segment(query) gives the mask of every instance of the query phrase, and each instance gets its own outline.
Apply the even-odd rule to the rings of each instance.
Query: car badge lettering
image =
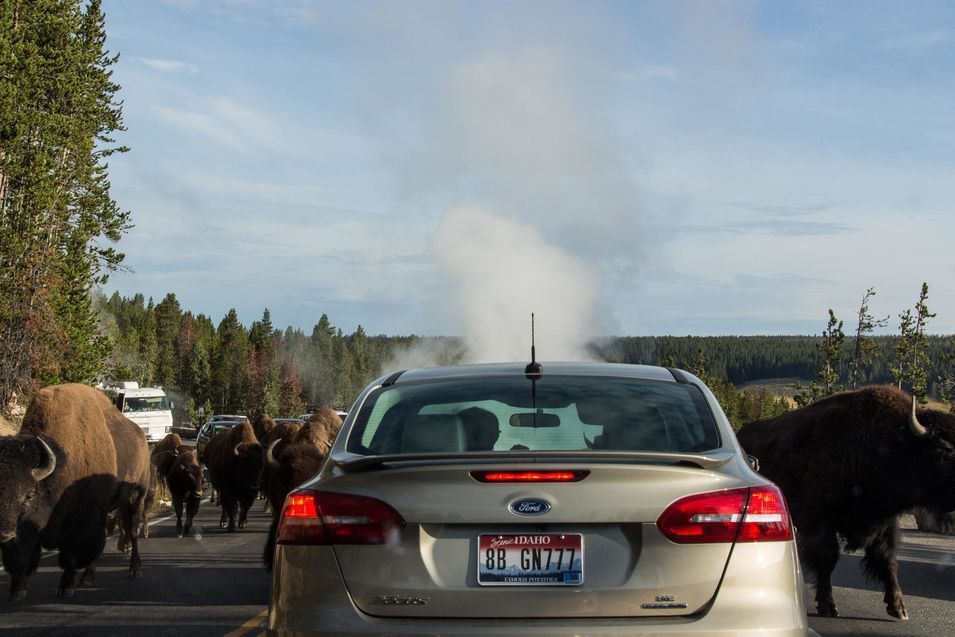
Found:
[[[664,595],[657,595],[654,602],[641,604],[642,609],[664,610],[669,609],[686,609],[688,604],[675,601],[675,596],[670,594],[666,594]]]
[[[396,606],[410,606],[425,605],[429,603],[430,599],[429,597],[407,597],[396,595],[386,595],[376,597],[376,603],[385,605]]]
[[[550,503],[543,499],[531,498],[526,498],[512,502],[509,506],[509,510],[515,514],[525,516],[541,515],[550,511],[551,507]]]

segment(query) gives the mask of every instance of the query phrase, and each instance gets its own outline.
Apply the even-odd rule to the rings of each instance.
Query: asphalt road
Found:
[[[218,509],[204,502],[197,517],[198,534],[179,541],[174,536],[175,518],[152,523],[150,539],[140,541],[145,573],[139,580],[128,580],[128,557],[117,552],[112,538],[99,562],[95,586],[77,589],[75,597],[65,602],[54,597],[60,573],[54,552],[42,558],[39,571],[30,578],[28,598],[15,606],[5,600],[9,584],[6,574],[0,573],[0,634],[20,637],[132,635],[138,637],[150,637],[162,635],[251,637],[262,633],[271,582],[259,560],[271,515],[261,512],[262,501],[255,504],[248,528],[230,535],[218,527]],[[864,581],[858,555],[842,556],[834,577],[835,593],[842,617],[833,619],[815,617],[811,587],[807,587],[807,604],[810,609],[810,626],[822,637],[890,636],[927,637],[955,635],[955,538],[918,532],[908,523],[899,554],[900,579],[911,619],[904,623],[885,615],[881,589]]]
[[[181,540],[175,537],[175,517],[150,524],[150,538],[140,540],[144,576],[135,580],[128,579],[129,558],[116,550],[115,538],[109,539],[104,554],[97,562],[97,578],[94,586],[77,589],[74,598],[64,601],[54,597],[60,574],[55,551],[41,558],[40,568],[29,580],[28,598],[15,605],[6,601],[10,578],[0,572],[0,633],[24,637],[41,636],[102,637],[106,635],[149,637],[164,635],[188,636],[257,635],[265,618],[271,580],[260,561],[271,516],[262,512],[262,500],[254,505],[246,528],[230,534],[218,527],[219,509],[204,500],[196,518],[195,535]]]

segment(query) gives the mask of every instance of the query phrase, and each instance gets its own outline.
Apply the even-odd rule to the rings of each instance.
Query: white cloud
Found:
[[[154,110],[163,122],[187,132],[196,132],[221,143],[230,149],[242,151],[251,150],[264,150],[287,153],[305,149],[306,143],[297,138],[293,129],[281,125],[268,115],[228,97],[218,97],[210,99],[196,99],[194,110],[187,110],[165,106],[155,106]]]
[[[163,106],[156,106],[152,108],[162,121],[169,125],[189,133],[198,133],[216,141],[231,149],[242,151],[246,148],[239,135],[234,129],[220,120],[209,115]]]
[[[139,57],[138,60],[147,66],[155,70],[166,73],[183,73],[194,74],[198,72],[198,67],[190,63],[171,59],[160,59]]]

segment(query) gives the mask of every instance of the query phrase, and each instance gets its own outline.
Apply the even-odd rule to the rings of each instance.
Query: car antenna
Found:
[[[534,325],[534,312],[531,315],[531,339],[532,343],[531,348],[531,354],[532,360],[525,368],[525,376],[532,382],[532,387],[533,427],[536,428],[536,417],[537,413],[536,402],[536,382],[542,375],[542,367],[536,360],[535,336]]]
[[[536,360],[535,336],[534,317],[534,312],[531,315],[531,329],[532,335],[531,354],[532,360],[525,368],[525,374],[528,379],[536,381],[542,374],[542,367]]]

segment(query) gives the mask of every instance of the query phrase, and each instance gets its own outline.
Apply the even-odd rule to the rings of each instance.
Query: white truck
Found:
[[[159,441],[171,430],[173,425],[172,404],[168,399],[163,389],[155,387],[139,387],[138,383],[133,381],[121,382],[118,387],[111,388],[107,391],[112,396],[117,407],[126,417],[141,427],[146,435],[147,442],[152,443]]]

